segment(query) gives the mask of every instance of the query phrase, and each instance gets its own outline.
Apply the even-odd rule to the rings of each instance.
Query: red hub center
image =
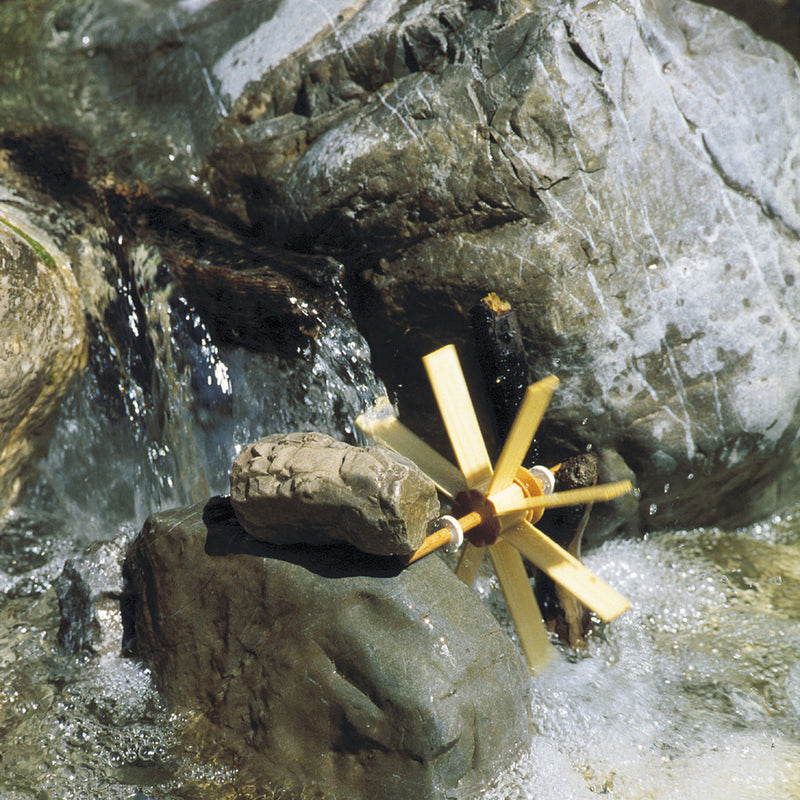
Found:
[[[496,542],[500,533],[500,525],[493,508],[486,499],[479,491],[473,489],[458,493],[454,500],[453,515],[460,519],[474,513],[480,516],[481,522],[470,529],[464,531],[465,538],[475,546],[489,546]]]

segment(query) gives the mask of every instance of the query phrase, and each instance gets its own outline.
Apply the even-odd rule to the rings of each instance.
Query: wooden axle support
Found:
[[[449,523],[430,534],[419,548],[405,562],[410,564],[442,547],[459,548],[465,539],[475,546],[486,546],[494,543],[501,533],[500,526],[504,530],[518,523],[520,511],[526,512],[523,519],[532,524],[541,518],[545,509],[570,505],[578,505],[615,499],[633,491],[631,482],[626,480],[597,487],[593,486],[560,492],[554,495],[549,493],[527,494],[521,483],[516,481],[507,490],[488,499],[480,495],[480,504],[472,501],[475,508],[461,518],[441,517]],[[456,496],[456,507],[463,505],[463,493]],[[451,520],[457,524],[462,533],[456,534]],[[482,536],[474,533],[483,525]],[[537,485],[541,486],[540,480],[531,475]]]
[[[508,527],[523,517],[530,522],[536,522],[542,515],[544,510],[528,509],[516,513],[515,517],[507,516],[506,524],[501,526],[501,516],[504,508],[518,506],[530,498],[543,496],[545,488],[544,481],[536,478],[527,470],[520,467],[514,481],[505,489],[489,498],[476,489],[461,492],[455,497],[454,512],[462,515],[456,522],[461,531],[461,536],[454,532],[452,523],[430,534],[420,548],[407,559],[408,565],[444,546],[457,547],[466,539],[476,546],[485,546],[495,543],[499,537],[502,527]]]

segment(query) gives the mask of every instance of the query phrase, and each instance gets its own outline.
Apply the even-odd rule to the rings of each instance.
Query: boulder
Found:
[[[346,444],[323,434],[309,432],[272,435],[245,447],[236,458],[231,473],[231,502],[240,525],[254,538],[274,544],[329,544],[334,541],[345,541],[367,554],[409,556],[420,547],[440,513],[436,486],[411,462],[382,446],[362,448]]]
[[[229,499],[217,497],[205,503],[151,515],[130,548],[124,567],[127,591],[125,624],[136,654],[150,666],[158,686],[174,706],[201,710],[217,729],[218,740],[240,753],[249,771],[275,786],[322,790],[326,797],[402,800],[437,798],[460,781],[494,773],[529,741],[529,674],[518,651],[483,605],[436,556],[424,559],[404,570],[398,560],[367,555],[345,544],[322,547],[272,545],[252,538],[239,526]]]
[[[25,231],[4,210],[0,212],[0,381],[0,516],[14,504],[35,472],[36,462],[46,451],[54,416],[72,378],[85,362],[86,338],[82,309],[74,279],[63,258],[52,248],[35,238],[36,231]]]
[[[555,372],[562,380],[543,432],[567,451],[593,446],[639,479],[643,525],[739,524],[794,497],[798,479],[800,317],[800,179],[794,165],[800,153],[800,81],[795,61],[719,11],[691,3],[545,2],[533,4],[420,3],[379,20],[378,3],[368,3],[329,37],[265,67],[236,99],[227,142],[211,159],[218,188],[229,196],[245,180],[262,188],[248,195],[247,218],[293,246],[327,243],[363,280],[361,317],[379,374],[399,397],[402,412],[415,422],[432,411],[417,358],[435,346],[454,340],[468,356],[466,312],[490,289],[509,301],[518,312],[534,376]],[[254,65],[264,28],[236,50],[240,65]],[[363,81],[365,63],[376,69],[371,86]],[[292,84],[297,101],[284,99]]]
[[[431,432],[436,422],[418,356],[445,342],[467,343],[469,307],[493,289],[517,309],[534,376],[555,372],[563,379],[544,432],[566,452],[592,447],[605,454],[603,480],[634,471],[642,491],[642,525],[735,524],[769,512],[795,494],[800,477],[796,445],[800,414],[798,283],[800,79],[792,57],[720,11],[683,0],[484,2],[461,0],[332,0],[242,4],[167,2],[158,6],[114,2],[43,7],[21,17],[13,4],[0,10],[9,41],[1,56],[0,137],[42,174],[89,181],[110,169],[123,182],[145,181],[156,204],[167,195],[173,207],[208,208],[221,223],[258,236],[272,248],[333,257],[344,266],[351,304],[372,349],[375,365],[407,415]],[[218,275],[189,270],[187,280],[202,286],[230,285]],[[284,284],[270,272],[268,286]]]

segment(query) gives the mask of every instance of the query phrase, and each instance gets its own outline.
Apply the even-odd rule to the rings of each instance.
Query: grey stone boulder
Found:
[[[0,131],[5,141],[36,155],[29,164],[89,183],[111,171],[122,181],[142,180],[174,205],[209,207],[220,221],[257,233],[273,247],[332,256],[345,267],[349,299],[373,352],[375,366],[407,416],[431,431],[436,423],[418,357],[444,342],[466,343],[468,309],[490,289],[511,301],[520,316],[533,374],[557,373],[563,380],[542,433],[569,452],[590,446],[606,454],[604,479],[634,472],[642,490],[640,525],[735,524],[769,512],[797,494],[800,385],[798,171],[800,80],[792,57],[720,11],[682,0],[504,2],[336,0],[241,4],[169,2],[154,6],[115,2],[41,7],[22,15],[13,3],[0,8],[8,45],[0,56]],[[71,143],[71,150],[53,141],[53,130]]]
[[[495,773],[529,742],[529,674],[518,651],[474,593],[459,582],[440,558],[428,557],[403,570],[397,559],[373,557],[344,544],[321,547],[271,545],[248,536],[238,524],[229,500],[217,497],[204,504],[153,514],[131,546],[124,567],[127,594],[125,624],[136,654],[150,666],[158,686],[174,706],[202,711],[215,727],[217,740],[238,753],[244,769],[274,787],[320,791],[331,798],[405,800],[437,799],[461,782]]]
[[[82,307],[74,278],[64,259],[40,233],[31,229],[23,231],[21,221],[10,216],[10,211],[0,207],[0,516],[15,503],[34,474],[37,461],[46,452],[53,421],[65,392],[76,373],[86,361],[86,337]]]
[[[635,475],[642,490],[641,525],[736,524],[763,514],[796,496],[800,390],[800,177],[800,77],[792,57],[717,10],[686,2],[546,2],[488,6],[464,3],[413,4],[394,17],[371,2],[324,40],[289,54],[241,90],[224,147],[210,157],[218,190],[228,198],[243,185],[257,188],[242,207],[250,222],[275,231],[292,247],[328,243],[362,278],[362,317],[378,371],[400,400],[401,410],[415,422],[432,411],[416,362],[422,353],[445,342],[467,343],[467,310],[490,289],[509,299],[520,317],[534,376],[555,372],[563,379],[542,432],[568,450],[592,446]],[[289,75],[298,75],[296,103],[274,104]],[[371,87],[357,81],[364,63],[379,65]],[[253,66],[259,37],[253,35],[251,59],[239,48],[240,63]]]
[[[244,447],[235,460],[231,473],[231,502],[240,525],[254,538],[274,544],[329,544],[335,541],[346,541],[364,552],[379,555],[409,555],[420,547],[439,514],[439,504],[435,484],[409,461],[381,446],[362,448],[343,443],[323,434],[307,432],[271,435]]]

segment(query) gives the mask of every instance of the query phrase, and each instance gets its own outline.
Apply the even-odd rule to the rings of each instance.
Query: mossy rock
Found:
[[[77,287],[67,264],[58,254],[16,223],[0,215],[0,370],[0,513],[5,512],[16,502],[33,473],[37,459],[45,453],[52,421],[71,380],[86,360],[86,329]]]

